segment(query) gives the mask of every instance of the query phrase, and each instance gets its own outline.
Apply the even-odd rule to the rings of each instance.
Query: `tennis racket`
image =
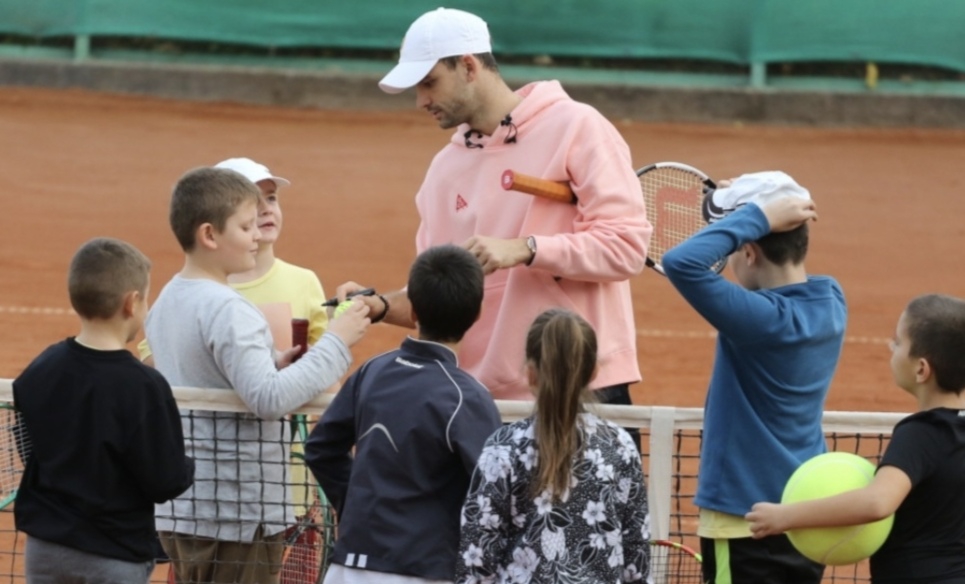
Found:
[[[295,525],[288,528],[285,533],[285,550],[283,554],[280,582],[284,584],[314,584],[321,581],[324,574],[324,544],[323,525],[321,521],[321,505],[317,496],[305,516],[300,517]]]
[[[704,198],[716,189],[716,184],[703,172],[691,166],[674,162],[662,162],[643,167],[636,172],[639,178],[647,211],[648,218],[654,229],[648,251],[647,266],[665,276],[661,263],[664,253],[693,235],[707,224],[703,214]],[[568,183],[543,179],[506,170],[501,176],[501,184],[504,190],[513,190],[556,201],[573,204],[578,200]],[[719,273],[726,264],[726,258],[722,258],[712,268]]]
[[[707,225],[703,210],[705,200],[716,188],[716,184],[703,172],[691,166],[675,162],[660,162],[643,167],[637,171],[643,193],[649,219],[654,229],[648,252],[647,264],[659,273],[664,274],[661,262],[665,253],[688,238]],[[713,265],[714,271],[719,273],[726,264],[726,256]]]
[[[299,465],[304,469],[304,484],[300,484],[306,500],[307,511],[285,533],[285,546],[280,577],[281,584],[313,584],[321,581],[331,558],[331,550],[334,545],[334,514],[324,494],[304,464],[304,445],[309,436],[307,416],[295,413],[292,417],[291,424],[293,429],[291,459],[292,466]],[[302,346],[302,355],[308,346],[308,319],[292,319],[292,344]]]
[[[701,568],[702,559],[701,555],[690,548],[680,543],[667,540],[651,540],[650,571],[654,584],[702,584],[703,580]]]
[[[14,410],[12,404],[4,403],[0,405],[0,510],[4,509],[11,505],[16,498],[25,464],[31,450],[31,445],[29,437],[24,427],[19,413]]]

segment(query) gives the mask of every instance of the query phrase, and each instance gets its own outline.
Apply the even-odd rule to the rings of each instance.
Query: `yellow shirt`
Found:
[[[732,515],[716,511],[700,508],[699,515],[698,536],[711,539],[733,539],[751,537],[751,533],[748,522],[741,516]]]
[[[309,345],[314,344],[321,337],[328,325],[327,311],[321,304],[326,300],[321,283],[313,271],[276,259],[270,270],[259,278],[247,282],[230,284],[234,289],[259,308],[276,304],[287,304],[290,308],[290,318],[303,318],[309,320]],[[283,344],[277,339],[278,346],[290,346],[290,334],[289,339]]]

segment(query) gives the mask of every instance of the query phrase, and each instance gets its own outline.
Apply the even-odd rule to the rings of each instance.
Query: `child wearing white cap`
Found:
[[[281,234],[283,218],[278,192],[280,187],[291,185],[289,180],[272,175],[267,167],[247,158],[231,158],[218,163],[214,167],[235,170],[256,184],[262,192],[259,202],[257,226],[261,234],[255,268],[249,272],[234,274],[229,278],[230,284],[271,318],[280,303],[283,313],[288,315],[287,319],[280,318],[286,337],[290,339],[290,318],[300,318],[309,320],[308,342],[312,345],[323,334],[328,322],[327,312],[322,304],[326,299],[323,288],[316,274],[311,270],[285,262],[275,255],[274,246]]]
[[[670,281],[686,299],[719,333],[712,375],[707,392],[696,504],[700,509],[698,533],[701,540],[703,581],[820,583],[824,566],[812,562],[795,550],[785,535],[753,540],[745,515],[757,501],[779,501],[786,481],[802,462],[827,450],[821,424],[825,398],[841,352],[847,316],[844,294],[833,277],[808,275],[804,265],[809,239],[809,222],[817,217],[809,192],[783,172],[747,174],[725,183],[705,200],[704,213],[710,225],[663,256],[663,266]],[[710,268],[727,255],[738,283],[733,283]]]
[[[229,284],[264,312],[272,325],[272,332],[276,342],[287,348],[290,337],[290,320],[295,317],[309,320],[308,340],[310,345],[315,343],[324,333],[328,323],[328,315],[322,304],[326,298],[321,282],[312,270],[294,265],[275,256],[274,245],[279,239],[283,223],[283,217],[278,192],[280,187],[290,186],[290,181],[272,174],[266,166],[247,158],[230,158],[217,163],[214,167],[236,171],[255,184],[261,192],[259,199],[257,225],[261,234],[256,260],[256,267],[248,272],[233,274],[229,277]],[[150,364],[151,350],[143,340],[138,346],[142,360]]]

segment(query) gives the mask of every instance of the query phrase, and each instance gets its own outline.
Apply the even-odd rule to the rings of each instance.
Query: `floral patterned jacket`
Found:
[[[583,413],[580,419],[582,446],[574,460],[569,488],[556,506],[545,491],[534,498],[530,489],[536,474],[538,451],[535,441],[533,417],[502,427],[489,438],[478,461],[461,515],[461,538],[456,570],[456,582],[460,584],[486,584],[537,583],[583,584],[651,581],[649,573],[649,518],[646,493],[639,455],[629,436],[623,429],[590,413]]]

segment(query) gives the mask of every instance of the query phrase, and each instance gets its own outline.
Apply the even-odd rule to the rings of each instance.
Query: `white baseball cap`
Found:
[[[418,84],[442,58],[471,54],[488,53],[492,51],[490,37],[487,25],[481,18],[465,11],[455,9],[439,8],[421,16],[411,24],[403,40],[398,64],[379,82],[379,86],[384,92],[392,94],[399,93]]]
[[[704,199],[703,210],[704,218],[709,224],[721,219],[737,209],[749,203],[753,203],[760,206],[772,200],[784,197],[793,197],[807,200],[811,199],[809,191],[795,182],[793,178],[781,171],[767,171],[741,175],[727,187],[717,189]]]
[[[215,165],[215,168],[229,169],[238,172],[254,183],[267,179],[274,181],[277,187],[288,186],[291,184],[289,180],[272,175],[267,167],[248,158],[231,158],[222,161]]]

